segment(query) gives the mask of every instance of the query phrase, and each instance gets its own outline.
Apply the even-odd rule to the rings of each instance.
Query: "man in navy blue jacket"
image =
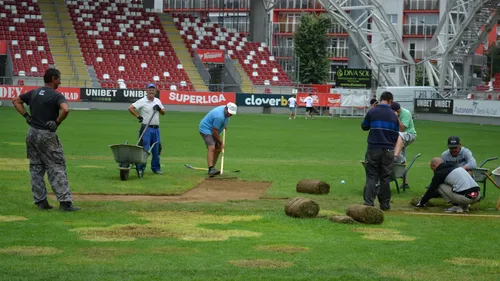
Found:
[[[380,103],[368,111],[361,125],[363,131],[369,131],[368,140],[368,146],[365,158],[365,162],[366,182],[364,190],[364,205],[370,206],[374,206],[374,201],[377,196],[381,210],[389,210],[391,197],[390,186],[390,180],[394,159],[394,148],[399,135],[399,121],[397,116],[391,108],[393,97],[392,93],[388,92],[383,92],[380,98]]]

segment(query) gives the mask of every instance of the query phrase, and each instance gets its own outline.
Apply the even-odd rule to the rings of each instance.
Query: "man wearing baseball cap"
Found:
[[[470,171],[477,166],[475,158],[473,156],[472,152],[468,149],[462,146],[459,136],[450,136],[447,142],[448,150],[443,152],[441,158],[445,163],[458,165],[468,171]]]
[[[224,144],[221,139],[220,135],[223,130],[227,129],[227,125],[231,116],[237,114],[237,105],[231,102],[226,105],[218,106],[207,113],[205,117],[201,121],[199,125],[199,132],[207,148],[207,153],[208,175],[212,177],[220,174],[220,171],[215,168],[219,155],[224,148]]]
[[[129,110],[131,114],[137,118],[141,124],[141,127],[139,131],[139,138],[144,130],[146,131],[139,143],[145,149],[149,151],[150,147],[156,142],[151,152],[152,155],[151,166],[152,171],[156,174],[162,174],[160,163],[160,145],[159,116],[158,114],[152,115],[156,110],[163,116],[165,113],[164,107],[159,99],[155,97],[157,90],[156,84],[147,84],[147,92],[146,96],[138,100],[129,106],[128,110]],[[146,164],[137,164],[136,166],[138,177],[143,177],[146,166]],[[141,114],[138,114],[136,110],[139,110]]]

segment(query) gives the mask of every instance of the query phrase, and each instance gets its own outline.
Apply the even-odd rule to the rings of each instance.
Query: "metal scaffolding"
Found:
[[[436,31],[430,41],[425,54],[426,59],[424,63],[428,80],[431,86],[438,86],[441,91],[445,89],[468,88],[471,86],[471,67],[478,64],[475,61],[475,53],[480,44],[485,43],[488,34],[497,22],[499,17],[497,11],[500,0],[448,0],[446,3],[446,9],[442,15]],[[433,65],[430,60],[438,62]]]
[[[346,29],[354,45],[367,67],[372,69],[372,73],[374,77],[379,79],[378,84],[386,86],[401,86],[399,82],[394,81],[385,65],[391,65],[402,70],[403,84],[407,86],[415,84],[415,63],[413,58],[405,47],[402,41],[402,37],[396,30],[387,15],[379,0],[364,0],[352,1],[351,6],[346,6],[347,0],[318,0],[328,12],[330,16]],[[351,14],[345,11],[362,11],[363,15],[355,18]],[[373,48],[385,44],[389,47],[390,52],[378,50],[383,50],[383,48]],[[369,39],[369,35],[378,40],[374,45]],[[367,25],[367,20],[371,20],[370,25]]]

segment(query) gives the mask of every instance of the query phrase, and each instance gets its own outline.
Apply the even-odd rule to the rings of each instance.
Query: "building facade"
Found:
[[[385,0],[379,1],[387,15],[388,19],[395,29],[404,47],[410,54],[416,63],[426,60],[425,53],[429,43],[437,29],[441,17],[445,16],[447,1],[439,0]],[[298,62],[294,55],[293,48],[293,35],[299,26],[301,16],[310,13],[327,13],[318,0],[284,0],[279,2],[268,11],[269,15],[261,27],[269,29],[265,40],[279,63],[292,79],[297,79],[295,72]],[[250,0],[165,0],[164,7],[166,12],[185,13],[192,13],[208,18],[222,26],[236,29],[241,32],[251,32],[250,17]],[[334,22],[328,34],[331,43],[328,49],[330,64],[330,81],[333,82],[337,69],[347,67],[349,61],[348,52],[349,34],[338,22]],[[405,78],[402,69],[396,66],[389,44],[396,44],[396,42],[388,42],[381,37],[375,26],[371,29],[369,21],[366,28],[373,31],[368,35],[372,47],[377,54],[381,54],[382,67],[386,69],[393,80],[398,82],[402,85]],[[476,54],[482,54],[491,44],[496,43],[497,27],[495,26],[490,35],[486,46],[481,45]],[[347,7],[351,6],[351,1],[359,0],[348,0],[343,4]],[[425,83],[424,77],[420,83]]]

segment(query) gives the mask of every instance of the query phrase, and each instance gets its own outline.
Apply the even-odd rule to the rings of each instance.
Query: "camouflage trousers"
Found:
[[[68,184],[65,159],[62,147],[56,133],[45,130],[30,128],[26,137],[27,151],[27,155],[30,165],[31,184],[34,202],[35,203],[39,202],[47,198],[47,191],[44,179],[45,173],[47,172],[50,184],[59,202],[72,202],[72,194],[69,188]]]

